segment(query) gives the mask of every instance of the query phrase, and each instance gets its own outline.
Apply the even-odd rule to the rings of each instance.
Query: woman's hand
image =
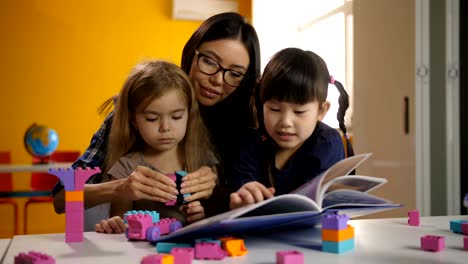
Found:
[[[191,193],[191,195],[185,198],[185,201],[188,202],[194,201],[200,199],[209,198],[213,192],[214,187],[216,186],[217,176],[212,169],[206,166],[204,166],[199,169],[193,172],[188,174],[182,179],[181,190],[181,194]]]
[[[262,184],[256,181],[252,181],[245,184],[236,192],[231,193],[230,198],[230,208],[235,209],[246,205],[260,202],[266,199],[273,198],[275,190],[273,187],[267,188]]]
[[[187,220],[190,224],[191,223],[198,221],[205,218],[204,208],[199,201],[195,201],[187,204],[182,205],[179,209],[187,215]]]
[[[114,233],[117,234],[124,233],[127,227],[123,220],[120,216],[115,216],[106,220],[102,220],[97,224],[95,226],[95,231],[99,233],[105,233],[110,234]]]
[[[130,175],[127,179],[119,179],[120,183],[115,190],[117,195],[123,199],[133,201],[143,199],[165,203],[165,202],[176,199],[177,191],[175,182],[164,174],[143,166],[138,166]]]

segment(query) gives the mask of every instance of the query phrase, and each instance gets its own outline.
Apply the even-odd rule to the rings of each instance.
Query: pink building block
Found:
[[[220,260],[225,258],[227,254],[220,246],[219,243],[211,242],[197,242],[195,246],[195,258],[198,259],[211,259]]]
[[[468,251],[468,236],[464,236],[463,240],[464,242],[463,241],[463,246],[464,250]]]
[[[66,219],[65,240],[67,242],[83,242],[84,222],[84,206],[83,202],[66,202],[65,206],[66,216],[65,214]]]
[[[462,234],[467,235],[468,235],[468,222],[465,222],[464,224],[463,222],[461,228]]]
[[[153,225],[159,227],[161,235],[171,233],[181,228],[182,228],[182,224],[175,218],[164,218],[157,222]]]
[[[128,226],[126,231],[126,235],[127,239],[132,240],[146,240],[147,238],[147,232],[148,228],[152,227],[153,223],[152,222],[152,216],[148,214],[135,214],[127,216],[127,220]]]
[[[141,264],[174,264],[174,258],[172,255],[164,254],[153,254],[151,255],[150,255],[143,257],[140,263]]]
[[[420,224],[420,214],[419,210],[413,210],[408,212],[408,224],[412,226],[419,226]]]
[[[292,250],[290,251],[277,251],[276,254],[276,264],[303,264],[304,262],[304,254],[298,251]]]
[[[192,260],[194,259],[194,248],[188,247],[189,248],[184,248],[174,247],[176,248],[172,248],[170,252],[171,255],[174,256],[174,264],[192,264]]]
[[[175,199],[168,201],[164,204],[167,206],[174,206],[176,204],[177,200],[178,199]],[[167,176],[175,182],[176,182],[176,178],[177,178],[175,174],[168,174],[165,176]]]
[[[97,168],[87,168],[83,169],[81,168],[77,168],[75,171],[75,190],[78,191],[83,190],[84,188],[84,186],[89,177],[98,173],[101,172],[100,168],[96,167]]]
[[[54,258],[46,254],[40,252],[34,251],[30,251],[26,253],[21,253],[14,257],[14,264],[54,264],[56,263]]]
[[[347,227],[347,221],[349,220],[349,216],[345,214],[342,215],[338,214],[327,214],[323,216],[322,221],[322,229],[335,230],[339,230],[346,229]]]
[[[445,237],[441,236],[437,236],[427,235],[422,237],[421,238],[421,248],[426,251],[432,251],[437,252],[443,250],[445,247]]]

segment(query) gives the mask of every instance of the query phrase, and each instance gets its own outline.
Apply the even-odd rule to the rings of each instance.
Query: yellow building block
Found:
[[[84,195],[83,191],[66,191],[65,194],[65,201],[68,202],[83,201],[84,199]]]
[[[354,238],[354,229],[351,225],[347,225],[347,228],[342,230],[335,230],[323,229],[322,232],[322,240],[325,241],[335,242],[339,242],[353,238]]]

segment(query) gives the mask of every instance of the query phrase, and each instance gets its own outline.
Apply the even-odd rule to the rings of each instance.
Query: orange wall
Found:
[[[14,163],[31,163],[31,158],[23,146],[23,136],[25,131],[33,122],[46,125],[57,130],[60,138],[59,149],[84,151],[88,145],[92,135],[100,125],[104,117],[97,114],[97,109],[102,102],[119,91],[129,71],[137,62],[147,58],[162,58],[179,64],[183,46],[193,32],[199,25],[201,21],[176,21],[171,19],[172,11],[172,0],[141,0],[137,1],[107,0],[98,1],[84,0],[80,1],[44,0],[16,0],[14,1],[0,1],[0,92],[0,150],[11,151]],[[28,174],[18,173],[15,177],[15,189],[26,189],[29,184]],[[239,0],[240,13],[251,18],[251,0]]]

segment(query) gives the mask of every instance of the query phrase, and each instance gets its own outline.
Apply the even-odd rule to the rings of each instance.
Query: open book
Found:
[[[255,234],[270,232],[277,229],[311,227],[320,223],[323,213],[328,212],[347,213],[351,218],[390,209],[402,206],[370,194],[368,192],[386,183],[387,179],[365,176],[347,175],[368,158],[372,154],[360,154],[340,161],[321,174],[315,177],[291,193],[277,196],[261,202],[236,209],[193,223],[166,236],[162,236],[158,241],[178,241],[191,240],[203,237],[212,237],[250,233]]]

